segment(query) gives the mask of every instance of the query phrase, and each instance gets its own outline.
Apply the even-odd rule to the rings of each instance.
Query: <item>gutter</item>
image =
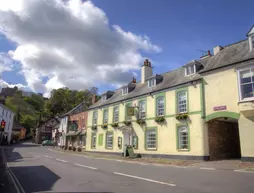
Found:
[[[180,84],[165,88],[154,91],[139,95],[131,97],[127,99],[125,99],[118,101],[114,102],[99,106],[95,107],[89,108],[86,110],[89,111],[93,109],[102,108],[102,107],[111,105],[117,103],[121,103],[125,101],[132,100],[130,99],[136,98],[141,96],[150,95],[151,97],[152,93],[154,93],[159,92],[165,90],[179,86],[181,86],[192,82],[194,81],[201,80],[204,78],[199,77],[201,78],[194,79],[190,81],[186,82]]]

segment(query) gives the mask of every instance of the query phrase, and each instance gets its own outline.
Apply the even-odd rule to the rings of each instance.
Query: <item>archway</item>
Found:
[[[206,120],[208,124],[208,140],[209,148],[210,160],[232,159],[241,158],[241,153],[240,142],[239,131],[238,122],[239,114],[234,112],[216,112],[206,117]]]

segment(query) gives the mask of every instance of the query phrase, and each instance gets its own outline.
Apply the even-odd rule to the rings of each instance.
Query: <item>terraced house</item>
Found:
[[[247,39],[224,47],[220,46],[215,47],[213,55],[209,52],[198,60],[194,60],[175,70],[161,74],[153,74],[152,64],[146,59],[141,68],[141,81],[137,83],[135,79],[127,85],[114,91],[108,91],[104,93],[99,101],[90,107],[88,115],[87,146],[87,151],[121,154],[127,144],[133,146],[135,153],[139,153],[143,156],[163,157],[185,159],[206,159],[241,158],[245,160],[254,160],[254,145],[253,141],[254,129],[254,35],[253,27],[247,34]]]

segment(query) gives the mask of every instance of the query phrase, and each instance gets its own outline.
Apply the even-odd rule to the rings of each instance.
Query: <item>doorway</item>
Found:
[[[209,121],[208,124],[208,138],[209,148],[210,160],[235,159],[240,158],[241,158],[241,154],[240,141],[239,132],[238,121],[233,119],[227,118],[220,118],[218,119]]]

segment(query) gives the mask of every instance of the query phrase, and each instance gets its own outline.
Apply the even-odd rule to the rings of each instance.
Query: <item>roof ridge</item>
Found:
[[[241,43],[249,39],[242,39],[244,40],[240,40],[236,42],[223,46],[223,48],[229,47],[234,45],[237,44]]]

